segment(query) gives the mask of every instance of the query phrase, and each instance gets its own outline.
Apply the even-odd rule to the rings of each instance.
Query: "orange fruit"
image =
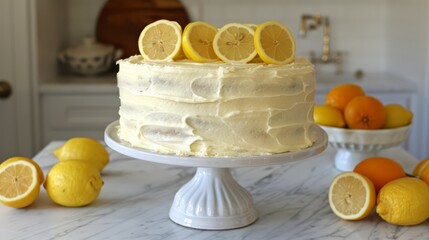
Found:
[[[429,167],[425,167],[422,172],[420,176],[418,177],[422,180],[428,184],[429,184]]]
[[[370,96],[359,96],[352,99],[347,105],[344,111],[344,116],[348,127],[352,129],[378,129],[383,128],[386,120],[386,111],[383,105],[377,98]]]
[[[338,85],[331,89],[326,96],[325,100],[325,104],[339,109],[339,110],[344,111],[345,108],[350,101],[354,98],[358,96],[364,96],[365,94],[364,90],[358,85],[349,83],[344,84]]]
[[[362,174],[368,178],[372,181],[377,192],[386,184],[391,181],[399,178],[406,177],[405,171],[401,165],[394,160],[389,158],[381,157],[371,157],[364,160],[357,164],[353,171]]]
[[[417,164],[413,171],[413,175],[417,177],[421,176],[423,172],[429,165],[429,158],[427,158],[423,160]]]

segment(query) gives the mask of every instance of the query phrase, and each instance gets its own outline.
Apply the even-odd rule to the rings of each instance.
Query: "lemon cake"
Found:
[[[300,150],[310,147],[316,140],[316,134],[312,130],[315,87],[315,67],[304,58],[298,56],[293,63],[284,65],[273,65],[261,63],[235,64],[227,64],[222,62],[200,63],[188,60],[158,62],[146,61],[140,56],[133,56],[119,61],[119,71],[117,75],[120,100],[119,138],[133,146],[160,153],[190,156],[229,157],[273,154]]]

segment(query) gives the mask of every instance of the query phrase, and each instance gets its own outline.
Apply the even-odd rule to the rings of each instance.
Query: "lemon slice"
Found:
[[[218,59],[213,49],[213,40],[217,32],[217,28],[205,22],[197,21],[188,24],[183,31],[182,42],[183,51],[187,58],[199,62],[208,62],[217,61]]]
[[[251,28],[255,31],[257,29],[258,25],[256,25],[258,24],[249,23],[245,24],[245,25]]]
[[[230,23],[225,25],[220,29],[218,31],[213,41],[213,48],[217,56],[223,61],[227,63],[246,63],[252,60],[257,54],[255,49],[254,42],[254,30],[250,27],[243,24],[235,23]]]
[[[259,56],[265,63],[270,64],[287,64],[293,62],[295,53],[295,42],[293,37],[288,28],[282,24],[278,22],[274,21],[271,21],[260,24],[255,31],[254,43],[257,52]]]
[[[10,163],[21,160],[29,162],[33,164],[36,168],[38,176],[38,180],[40,184],[42,184],[44,180],[44,174],[42,170],[38,164],[32,159],[25,157],[18,156],[16,157],[12,157],[6,160],[2,163],[0,164],[0,168],[9,164]]]
[[[10,162],[1,166],[0,171],[0,202],[8,206],[15,208],[20,208],[27,207],[36,200],[39,194],[40,188],[37,169],[32,163],[24,160],[18,160],[16,161]]]
[[[258,54],[256,54],[256,56],[248,63],[264,63],[264,61],[260,58]],[[251,28],[255,31],[256,30],[258,26],[257,24],[250,23],[248,24],[244,24],[247,26]]]
[[[181,48],[181,33],[182,31],[180,25],[176,22],[162,19],[152,23],[146,26],[142,31],[139,37],[138,44],[139,50],[144,59],[154,61],[166,61],[175,59],[180,56]]]
[[[376,199],[376,192],[373,183],[369,179],[362,175],[354,172],[345,172],[336,176],[331,184],[329,191],[329,200],[330,206],[335,215],[346,220],[359,220],[365,218],[371,212],[375,205]]]

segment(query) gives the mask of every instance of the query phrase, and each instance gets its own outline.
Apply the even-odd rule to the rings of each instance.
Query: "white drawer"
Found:
[[[103,139],[104,128],[111,122],[119,118],[118,112],[119,110],[119,99],[117,94],[103,94],[61,95],[49,94],[41,96],[42,124],[42,143],[46,144],[54,140],[66,140],[72,137],[81,136],[92,137],[98,139]]]

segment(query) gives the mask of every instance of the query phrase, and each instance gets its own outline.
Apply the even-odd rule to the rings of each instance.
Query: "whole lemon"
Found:
[[[54,150],[54,154],[60,161],[73,160],[79,160],[86,161],[92,164],[101,172],[108,163],[109,161],[109,155],[107,151],[103,145],[97,140],[85,137],[75,137],[77,138],[72,138],[67,141],[60,147]]]
[[[380,216],[383,219],[389,223],[400,225],[415,225],[421,223],[429,218],[429,208],[427,204],[429,203],[429,186],[420,179],[411,177],[404,177],[392,181],[388,183],[383,187],[381,189],[377,197],[377,206],[376,211]]]
[[[345,121],[342,112],[338,109],[334,107],[325,105],[318,105],[314,107],[313,117],[315,122],[316,123],[320,125],[335,127],[345,127]]]
[[[104,183],[97,168],[94,166],[86,162],[77,160],[69,160],[65,161],[59,162],[53,166],[47,174],[44,186],[49,197],[56,203],[60,205],[71,207],[85,206],[93,202],[98,196]]]
[[[413,118],[413,113],[401,105],[399,104],[387,104],[389,105],[385,105],[386,115],[386,120],[384,126],[384,128],[395,128],[405,126],[411,123],[411,122]]]

